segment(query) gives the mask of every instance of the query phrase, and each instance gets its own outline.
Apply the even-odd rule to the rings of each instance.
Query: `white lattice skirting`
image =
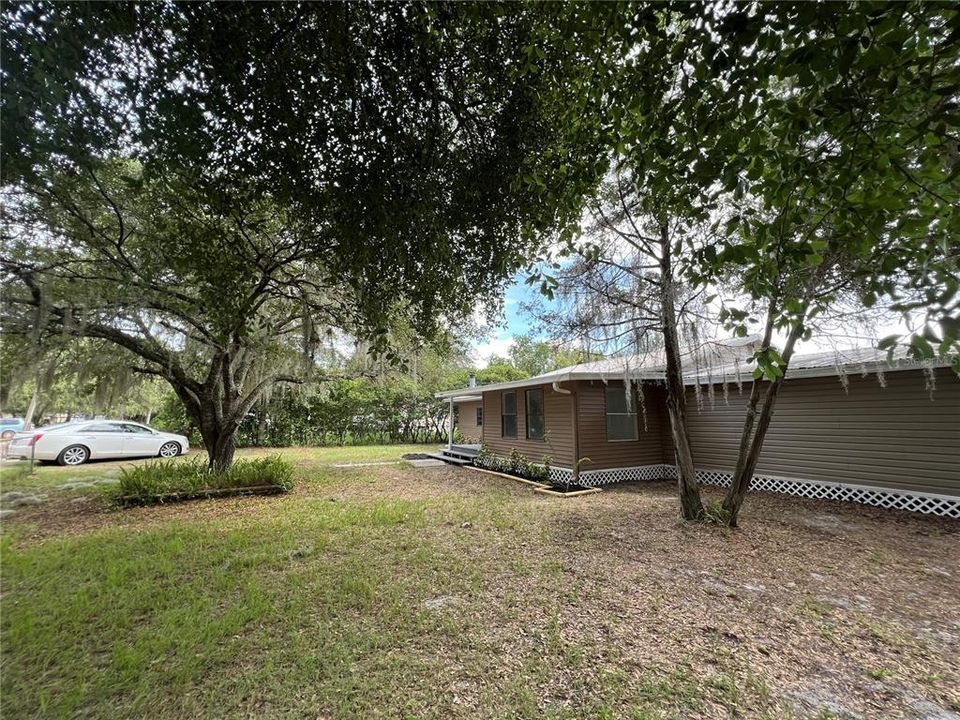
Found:
[[[960,519],[960,498],[942,495],[849,484],[819,482],[763,475],[755,475],[750,489],[781,493],[809,498],[855,502],[882,507]],[[622,468],[616,468],[581,472],[579,483],[586,486],[596,486],[631,480],[677,479],[676,466],[661,464]],[[732,479],[732,473],[713,470],[697,470],[697,477],[700,484],[727,487]]]
[[[763,475],[754,475],[750,489],[788,494],[808,498],[854,502],[891,509],[895,509],[960,519],[960,498],[942,495],[849,484],[833,483]],[[676,466],[669,464],[655,464],[642,466],[580,471],[579,485],[591,487],[626,481],[677,479]],[[700,484],[726,487],[731,483],[732,473],[714,470],[697,470],[697,478]],[[550,466],[548,474],[550,480],[556,482],[573,482],[573,469]],[[507,459],[499,459],[506,464]]]
[[[548,473],[549,479],[554,482],[564,483],[565,482],[570,483],[573,479],[573,469],[557,467],[550,467]]]
[[[675,479],[676,471],[674,465],[659,464],[651,465],[588,471],[581,471],[579,483],[586,486],[596,486],[625,481]]]

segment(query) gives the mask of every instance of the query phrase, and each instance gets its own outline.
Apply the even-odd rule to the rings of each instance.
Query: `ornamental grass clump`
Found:
[[[246,491],[268,493],[289,491],[293,486],[294,466],[278,456],[249,460],[238,460],[227,470],[214,470],[198,459],[190,461],[153,461],[121,470],[117,499],[122,504],[143,504],[239,493]]]

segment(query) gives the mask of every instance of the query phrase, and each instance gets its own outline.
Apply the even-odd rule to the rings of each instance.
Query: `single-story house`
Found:
[[[751,487],[803,496],[856,502],[960,518],[960,379],[945,358],[920,363],[902,356],[889,361],[885,352],[867,349],[793,357]],[[526,379],[436,393],[449,402],[451,418],[456,407],[460,433],[470,445],[454,445],[452,429],[446,453],[469,459],[483,444],[490,453],[506,458],[515,449],[530,461],[548,464],[551,480],[593,486],[628,480],[675,479],[676,475],[661,363],[634,358],[582,363]],[[729,485],[735,461],[754,369],[747,360],[755,347],[727,343],[705,363],[702,356],[686,374],[688,420],[699,481],[704,484]]]

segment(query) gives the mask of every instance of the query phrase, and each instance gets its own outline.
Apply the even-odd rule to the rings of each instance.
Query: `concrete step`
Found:
[[[448,452],[444,451],[442,454],[447,458],[462,460],[466,462],[472,462],[476,457],[472,455],[467,455],[454,452]]]
[[[444,461],[445,462],[458,465],[465,465],[470,464],[471,460],[456,456],[438,453],[426,453],[429,457]]]

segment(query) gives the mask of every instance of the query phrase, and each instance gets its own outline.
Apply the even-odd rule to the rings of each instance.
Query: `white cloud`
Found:
[[[486,367],[489,363],[491,356],[495,355],[506,356],[515,342],[513,337],[505,336],[503,337],[498,337],[493,340],[475,345],[471,350],[470,355],[472,360],[481,368]]]

